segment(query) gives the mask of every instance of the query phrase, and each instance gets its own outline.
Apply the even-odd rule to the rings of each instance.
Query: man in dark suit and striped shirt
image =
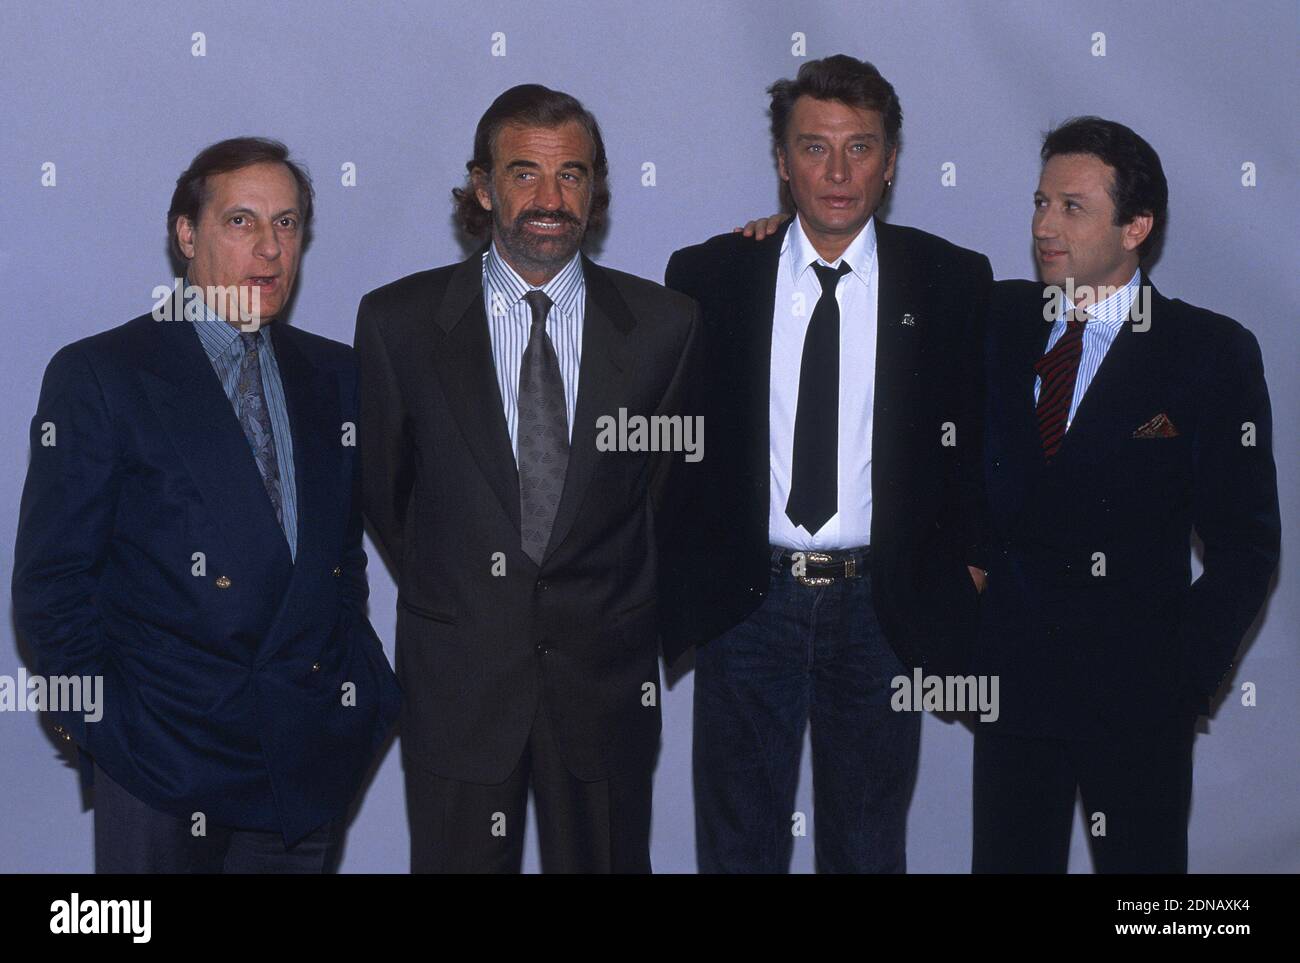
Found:
[[[529,84],[503,92],[478,122],[467,186],[455,192],[462,227],[489,240],[463,262],[401,278],[364,296],[358,312],[356,338],[362,373],[362,440],[366,513],[395,569],[399,592],[397,663],[404,690],[402,745],[414,872],[519,872],[526,806],[530,789],[536,801],[542,869],[547,872],[649,872],[650,803],[660,727],[654,533],[659,519],[654,494],[670,453],[598,444],[597,422],[608,417],[678,417],[699,327],[693,302],[648,281],[595,264],[579,250],[587,228],[601,219],[609,201],[606,152],[594,117],[570,95]]]
[[[1256,337],[1234,320],[1159,294],[1141,265],[1153,257],[1166,224],[1167,186],[1158,155],[1147,142],[1122,124],[1089,116],[1068,122],[1045,137],[1032,229],[1041,280],[996,283],[989,320],[985,471],[992,521],[983,621],[975,671],[1000,677],[1000,718],[976,724],[974,756],[974,870],[988,872],[1065,872],[1076,793],[1082,795],[1095,867],[1099,872],[1186,872],[1194,727],[1232,667],[1237,646],[1261,607],[1279,554],[1280,528],[1268,393]],[[1191,579],[1189,540],[1194,530],[1204,545],[1204,573]]]

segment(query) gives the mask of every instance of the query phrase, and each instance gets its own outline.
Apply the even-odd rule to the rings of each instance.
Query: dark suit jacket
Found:
[[[362,450],[365,512],[394,567],[399,590],[397,666],[405,694],[401,731],[404,760],[447,778],[480,783],[502,782],[518,763],[539,705],[550,714],[561,754],[572,773],[583,780],[602,780],[632,765],[652,763],[660,729],[653,508],[649,497],[652,472],[663,469],[668,456],[642,452],[596,451],[597,418],[627,409],[630,415],[674,414],[691,357],[697,326],[695,305],[659,285],[582,260],[587,296],[577,405],[565,485],[548,549],[539,568],[520,548],[518,475],[495,374],[483,298],[480,251],[459,264],[414,274],[368,293],[359,306],[356,339],[362,374]]]
[[[1044,287],[1033,281],[1009,281],[996,284],[990,318],[985,470],[995,532],[977,668],[1000,676],[1000,725],[1020,731],[1063,736],[1190,727],[1230,669],[1236,649],[1263,602],[1279,553],[1280,529],[1269,402],[1258,345],[1253,335],[1230,319],[1153,292],[1149,331],[1124,325],[1089,386],[1056,459],[1046,465],[1036,427],[1033,363],[1043,354],[1051,325],[1044,320]],[[1134,438],[1136,430],[1161,413],[1174,425],[1175,437]],[[1189,555],[1193,528],[1204,544],[1204,574],[1192,584]],[[1244,422],[1255,424],[1254,447],[1242,445]]]
[[[60,349],[47,368],[31,433],[31,459],[20,511],[13,582],[15,621],[35,651],[40,673],[104,676],[104,718],[89,724],[77,713],[62,715],[59,728],[128,791],[153,807],[185,818],[202,811],[212,824],[281,832],[292,843],[345,809],[397,714],[400,691],[364,609],[367,596],[356,447],[343,444],[345,422],[356,422],[356,373],[351,348],[277,323],[270,328],[291,422],[300,524],[294,563],[237,418],[190,322],[143,317]],[[355,684],[355,706],[344,705],[343,683]],[[46,422],[56,430],[54,446],[41,444]],[[205,556],[205,573],[195,567],[198,551]]]
[[[904,663],[939,672],[963,670],[978,616],[978,595],[966,566],[980,564],[984,507],[979,467],[982,397],[982,330],[992,272],[986,258],[932,235],[876,221],[880,281],[873,412],[871,562],[873,601],[887,637]],[[770,583],[768,538],[770,463],[769,390],[772,323],[780,250],[788,225],[759,243],[731,233],[674,253],[667,268],[666,283],[698,300],[705,318],[706,372],[700,402],[710,434],[708,453],[701,463],[675,466],[666,512],[673,525],[664,535],[664,645],[673,654],[717,636],[757,609]],[[950,421],[956,429],[956,445],[943,446],[944,425]]]

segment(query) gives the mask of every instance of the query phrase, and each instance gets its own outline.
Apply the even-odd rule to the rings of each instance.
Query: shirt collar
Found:
[[[184,279],[185,307],[181,317],[191,320],[210,360],[225,354],[240,339],[241,330],[229,324],[205,302],[201,288],[193,288],[188,276]],[[261,325],[257,332],[263,345],[269,345],[269,325]]]
[[[580,253],[575,253],[574,257],[558,272],[540,288],[551,300],[555,309],[567,316],[574,316],[585,297],[585,279],[583,273]],[[528,291],[538,289],[526,282],[500,254],[494,240],[485,256],[484,269],[489,285],[493,291],[502,295],[508,307],[512,307],[521,300]]]
[[[1106,298],[1090,306],[1087,310],[1090,325],[1094,324],[1107,328],[1113,333],[1117,333],[1129,318],[1130,312],[1140,286],[1140,269],[1136,269],[1128,282]],[[1061,298],[1058,319],[1075,310],[1076,306],[1069,297]]]
[[[804,231],[800,216],[795,216],[782,244],[782,256],[787,258],[792,282],[796,284],[813,263],[825,264]],[[865,283],[869,283],[870,273],[875,258],[877,241],[873,215],[855,237],[837,262],[829,266],[836,267],[842,261]]]

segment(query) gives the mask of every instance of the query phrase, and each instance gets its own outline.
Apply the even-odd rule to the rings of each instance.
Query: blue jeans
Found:
[[[794,806],[805,728],[811,722],[814,818],[807,821],[814,833],[817,872],[854,873],[905,872],[906,814],[917,772],[921,713],[891,709],[891,679],[908,673],[887,642],[874,614],[869,574],[819,587],[801,586],[773,548],[771,587],[761,606],[744,621],[698,650],[695,670],[693,767],[698,865],[702,873],[788,873],[793,844]],[[859,572],[869,567],[858,557]]]

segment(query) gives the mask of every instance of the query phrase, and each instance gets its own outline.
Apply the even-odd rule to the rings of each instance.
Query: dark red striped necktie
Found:
[[[1034,368],[1041,380],[1037,409],[1037,421],[1045,459],[1051,461],[1062,446],[1082,352],[1082,336],[1087,318],[1085,311],[1077,310],[1068,317],[1065,332],[1053,347],[1034,364]]]

